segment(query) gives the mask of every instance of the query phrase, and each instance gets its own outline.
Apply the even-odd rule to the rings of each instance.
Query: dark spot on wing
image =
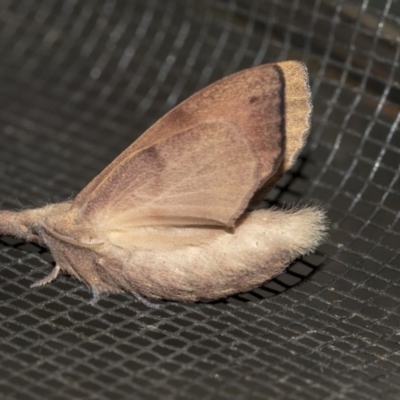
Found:
[[[257,96],[252,96],[250,99],[249,103],[252,104],[258,100],[260,98]]]

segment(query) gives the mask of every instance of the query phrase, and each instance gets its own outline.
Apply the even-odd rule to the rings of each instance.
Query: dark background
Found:
[[[223,1],[122,0],[116,1],[21,1],[3,0],[0,4],[0,205],[1,209],[37,206],[70,198],[158,118],[183,99],[209,83],[240,69],[267,62],[289,59],[301,59],[309,68],[314,101],[313,125],[308,143],[296,165],[268,196],[268,204],[283,205],[312,202],[326,206],[331,222],[330,238],[316,253],[295,262],[287,273],[253,292],[211,304],[184,305],[165,301],[160,310],[148,309],[128,295],[104,297],[95,307],[88,304],[91,295],[82,285],[65,275],[43,289],[33,290],[28,286],[51,270],[51,256],[36,246],[0,236],[0,395],[7,399],[292,399],[398,399],[400,395],[400,357],[399,188],[400,1],[323,1],[319,0]]]

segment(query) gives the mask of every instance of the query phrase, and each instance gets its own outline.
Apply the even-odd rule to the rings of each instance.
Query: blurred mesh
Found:
[[[400,1],[344,1],[312,0],[290,1],[174,1],[170,0],[116,1],[22,1],[2,0],[0,7],[0,207],[16,209],[71,198],[152,123],[188,95],[223,76],[252,65],[286,59],[302,59],[309,68],[314,99],[313,128],[306,148],[297,164],[268,196],[268,203],[280,205],[311,201],[325,205],[332,223],[329,241],[314,254],[296,261],[285,274],[253,292],[214,303],[186,305],[165,301],[160,310],[148,309],[127,295],[104,297],[95,307],[88,304],[90,294],[83,286],[65,275],[41,290],[28,289],[30,284],[51,270],[51,256],[42,248],[7,237],[0,237],[0,397],[10,399],[304,399],[400,399],[400,360],[399,183],[400,137],[399,128],[400,80],[399,55]]]

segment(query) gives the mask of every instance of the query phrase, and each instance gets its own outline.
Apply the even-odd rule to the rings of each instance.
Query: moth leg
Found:
[[[161,307],[157,304],[151,302],[147,299],[142,296],[136,292],[131,291],[131,292],[136,298],[138,300],[143,304],[148,307],[151,308],[158,308]]]
[[[92,290],[92,297],[89,303],[93,306],[98,302],[100,298],[100,294],[97,290],[93,289]]]
[[[37,281],[31,285],[30,286],[31,288],[35,288],[44,286],[56,279],[60,271],[60,269],[59,265],[56,265],[50,273],[45,277],[44,278]]]

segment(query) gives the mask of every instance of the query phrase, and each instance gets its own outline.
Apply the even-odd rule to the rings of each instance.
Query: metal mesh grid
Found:
[[[400,212],[399,162],[400,158],[399,109],[400,87],[399,50],[400,2],[307,0],[233,1],[76,1],[2,1],[0,5],[0,208],[16,208],[70,198],[160,116],[184,98],[218,78],[250,65],[285,59],[300,59],[309,66],[315,105],[312,130],[307,147],[295,167],[268,196],[268,202],[280,205],[312,199],[325,205],[332,223],[330,238],[315,254],[293,263],[288,272],[254,292],[215,303],[187,305],[165,302],[160,310],[147,309],[128,295],[108,296],[94,306],[88,305],[89,294],[81,285],[65,275],[41,290],[29,290],[29,285],[50,270],[51,256],[33,244],[24,244],[7,237],[0,238],[0,394],[6,399],[134,399],[324,399],[397,399],[400,395],[400,362],[399,327],[400,283],[399,260]]]

